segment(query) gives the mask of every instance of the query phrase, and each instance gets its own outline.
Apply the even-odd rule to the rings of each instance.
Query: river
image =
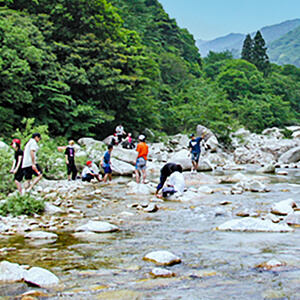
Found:
[[[300,228],[295,227],[293,232],[283,233],[257,232],[226,232],[215,230],[217,226],[233,218],[240,218],[235,215],[241,211],[249,211],[254,217],[268,213],[272,203],[291,198],[300,206],[300,169],[288,169],[288,176],[263,175],[270,192],[266,193],[257,193],[245,192],[239,195],[233,195],[223,192],[229,190],[232,184],[213,184],[209,185],[215,192],[200,199],[184,203],[171,201],[157,202],[159,209],[156,213],[147,213],[130,206],[131,204],[148,202],[153,196],[126,195],[127,183],[133,178],[127,177],[114,177],[111,185],[91,184],[86,186],[81,198],[74,199],[74,207],[84,212],[84,218],[78,219],[73,216],[61,216],[71,224],[57,232],[59,238],[53,243],[47,243],[25,240],[23,236],[1,236],[0,241],[0,248],[11,248],[11,251],[1,252],[1,259],[16,263],[46,268],[60,278],[60,285],[47,289],[30,286],[25,283],[0,283],[0,299],[21,299],[20,295],[32,289],[44,293],[32,299],[151,299],[159,300],[173,299],[300,299]],[[167,250],[180,257],[183,263],[163,268],[173,271],[176,276],[169,278],[154,278],[148,273],[155,267],[154,263],[143,260],[145,254],[157,250]],[[73,229],[77,223],[94,218],[115,224],[121,229],[117,232],[75,238]],[[275,258],[285,265],[268,271],[255,266]],[[189,180],[193,176],[185,172],[188,188],[201,186],[195,179]],[[89,198],[89,193],[100,187],[103,193]],[[254,176],[253,169],[249,168],[244,174]],[[211,172],[206,174],[218,179],[218,175]],[[226,171],[225,175],[233,174],[233,171]],[[157,177],[149,178],[157,181]]]

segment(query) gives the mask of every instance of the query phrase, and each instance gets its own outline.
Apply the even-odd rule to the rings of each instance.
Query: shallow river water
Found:
[[[159,210],[154,213],[148,213],[129,207],[133,203],[146,203],[154,196],[126,195],[126,184],[133,178],[122,177],[114,178],[111,185],[88,184],[85,189],[86,193],[98,188],[102,188],[102,194],[92,198],[83,196],[75,200],[75,208],[83,210],[86,217],[80,219],[70,218],[70,226],[58,232],[59,238],[53,243],[45,243],[28,241],[21,236],[4,236],[0,238],[0,248],[14,248],[16,250],[0,253],[1,259],[20,264],[46,268],[60,278],[60,284],[54,288],[46,289],[30,286],[25,283],[0,283],[0,299],[21,299],[20,295],[32,289],[44,293],[33,299],[207,299],[300,299],[300,227],[289,233],[251,232],[226,232],[215,230],[218,225],[236,217],[237,212],[246,210],[258,215],[269,213],[271,204],[291,198],[300,206],[300,169],[288,170],[288,176],[261,175],[266,178],[264,182],[271,191],[267,193],[257,193],[245,192],[240,195],[223,194],[225,190],[229,190],[232,184],[210,184],[216,193],[186,203],[167,201],[157,203]],[[146,254],[157,250],[168,250],[181,258],[182,263],[164,268],[173,271],[176,276],[169,278],[154,278],[148,273],[156,267],[154,263],[142,260]],[[99,234],[95,237],[74,238],[72,224],[77,225],[97,217],[101,220],[118,225],[120,231],[107,234]],[[280,260],[285,265],[270,272],[254,267],[272,259]],[[195,175],[188,187],[194,186],[198,188],[201,184]],[[209,176],[218,177],[215,173],[205,173]],[[186,178],[190,179],[192,175],[185,173]],[[247,176],[256,175],[248,171]],[[149,179],[157,180],[157,176]]]

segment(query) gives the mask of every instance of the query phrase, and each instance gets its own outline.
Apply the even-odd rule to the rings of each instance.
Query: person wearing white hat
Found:
[[[142,183],[146,183],[146,167],[148,152],[148,146],[145,142],[145,138],[147,138],[143,135],[140,135],[138,138],[139,142],[137,146],[136,150],[138,153],[136,161],[135,169],[136,181],[138,184],[140,181],[140,171],[142,175]]]

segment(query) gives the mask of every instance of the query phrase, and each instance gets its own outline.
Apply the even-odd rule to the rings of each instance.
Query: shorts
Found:
[[[17,173],[14,174],[14,180],[19,181],[17,182],[22,182],[24,174],[23,175],[23,171],[20,167],[17,172]]]
[[[200,157],[200,153],[198,153],[192,152],[191,155],[191,160],[196,162],[197,164],[198,162]]]
[[[137,160],[135,168],[137,170],[145,170],[146,168],[146,161],[143,157],[139,157]]]
[[[82,177],[82,181],[86,181],[89,182],[95,177],[90,174],[86,174],[86,175]]]
[[[112,172],[112,170],[110,166],[106,166],[108,167],[103,167],[105,175],[106,174],[111,174]]]
[[[24,176],[26,180],[31,180],[33,175],[35,176],[39,176],[39,175],[36,171],[32,169],[32,166],[28,167],[22,169],[23,171]],[[41,168],[37,163],[36,165],[37,169],[40,173],[41,174],[43,173]]]

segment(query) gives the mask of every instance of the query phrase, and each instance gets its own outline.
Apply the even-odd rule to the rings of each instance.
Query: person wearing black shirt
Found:
[[[163,166],[163,167],[160,171],[160,181],[156,189],[155,195],[158,197],[158,193],[163,186],[167,179],[173,172],[177,171],[181,173],[182,173],[182,166],[179,164],[172,163],[168,163]]]
[[[14,139],[11,144],[11,145],[14,149],[15,150],[14,159],[10,172],[10,173],[14,174],[14,180],[17,186],[19,193],[22,194],[22,187],[21,183],[23,178],[22,164],[23,156],[23,151],[20,146],[21,142],[19,139]]]
[[[73,146],[75,142],[72,140],[70,140],[69,143],[70,144],[66,147],[65,154],[66,161],[67,167],[68,180],[70,181],[71,179],[71,173],[72,175],[72,180],[75,180],[77,175],[77,169],[75,163],[75,150]]]

